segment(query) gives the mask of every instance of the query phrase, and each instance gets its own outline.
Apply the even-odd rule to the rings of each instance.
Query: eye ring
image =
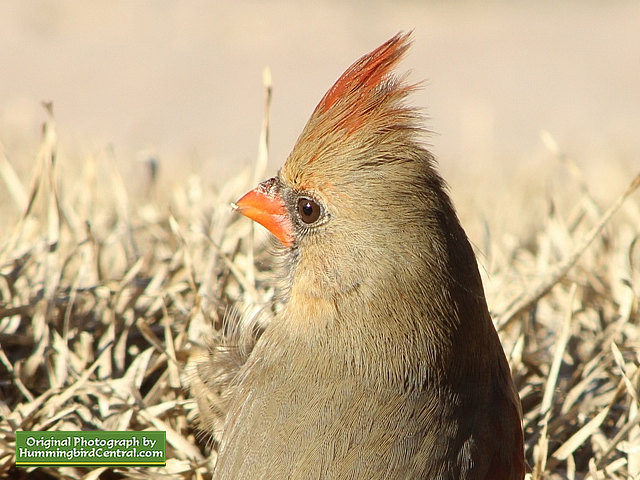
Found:
[[[322,213],[322,208],[318,203],[311,199],[307,197],[300,197],[297,202],[297,210],[299,217],[303,223],[309,225],[313,224],[318,221]]]

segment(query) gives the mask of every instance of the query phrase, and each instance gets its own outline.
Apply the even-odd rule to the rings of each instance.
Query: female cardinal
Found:
[[[237,211],[266,227],[278,239],[286,262],[286,285],[281,298],[283,307],[265,330],[233,380],[230,401],[214,474],[214,479],[524,479],[524,461],[520,403],[503,350],[489,315],[474,255],[430,154],[421,143],[420,113],[403,102],[414,88],[392,74],[392,69],[409,47],[409,35],[398,34],[351,66],[321,99],[279,174],[259,185],[237,201]]]

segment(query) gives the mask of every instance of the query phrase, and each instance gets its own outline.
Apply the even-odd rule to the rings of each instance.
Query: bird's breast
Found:
[[[435,452],[429,456],[443,456],[445,451],[437,452],[438,439],[447,435],[447,427],[441,424],[443,411],[428,405],[429,399],[423,395],[410,395],[371,384],[337,371],[333,373],[322,367],[323,359],[317,358],[308,361],[281,365],[277,374],[271,365],[263,364],[247,376],[239,392],[246,400],[238,399],[230,413],[215,478],[241,478],[234,476],[242,472],[242,478],[286,478],[297,479],[320,478],[397,478],[397,472],[409,471],[412,460],[427,444]],[[437,413],[427,420],[425,411]],[[349,477],[346,472],[357,472],[357,477]],[[451,435],[455,434],[456,428],[449,428]]]

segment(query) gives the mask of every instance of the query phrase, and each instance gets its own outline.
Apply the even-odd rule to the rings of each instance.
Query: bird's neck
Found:
[[[352,374],[361,378],[385,379],[403,385],[408,377],[417,382],[428,382],[440,375],[450,376],[480,367],[475,363],[483,357],[480,353],[491,339],[491,324],[474,258],[470,257],[473,265],[462,265],[462,272],[451,268],[444,273],[431,265],[425,264],[422,272],[417,272],[400,282],[378,276],[363,277],[359,287],[346,292],[319,295],[302,284],[294,284],[285,307],[272,327],[279,330],[277,337],[287,341],[279,343],[294,364],[297,351],[304,360],[322,364],[325,371],[333,366],[337,374]],[[393,276],[403,269],[396,256],[393,261],[399,270],[388,269],[389,275]]]

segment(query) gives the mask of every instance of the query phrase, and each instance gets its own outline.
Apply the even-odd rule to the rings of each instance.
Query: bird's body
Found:
[[[274,317],[234,379],[214,479],[476,479],[515,480],[524,476],[520,404],[500,342],[489,315],[474,255],[429,152],[419,143],[418,113],[401,103],[411,88],[389,74],[408,46],[407,36],[398,35],[354,64],[322,99],[278,176],[261,184],[237,203],[240,212],[266,226],[282,243],[287,265],[281,311]]]
[[[245,401],[234,404],[230,412],[215,478],[333,479],[496,478],[517,478],[505,475],[489,475],[488,471],[509,473],[516,456],[501,458],[493,449],[496,442],[512,443],[516,452],[521,451],[521,432],[508,430],[513,423],[520,421],[517,405],[507,394],[511,380],[502,356],[494,359],[498,379],[475,374],[473,364],[455,380],[440,376],[416,353],[429,351],[433,346],[421,345],[411,329],[404,333],[403,344],[397,345],[398,338],[372,326],[361,330],[350,324],[349,314],[345,311],[338,324],[317,326],[309,337],[286,334],[290,325],[269,326],[242,372],[236,393]],[[383,360],[403,354],[403,362],[394,370]],[[470,454],[467,458],[451,454],[466,451]],[[373,364],[369,359],[373,356],[381,361]],[[435,362],[446,362],[445,358],[433,358]],[[370,351],[360,350],[366,344]]]

